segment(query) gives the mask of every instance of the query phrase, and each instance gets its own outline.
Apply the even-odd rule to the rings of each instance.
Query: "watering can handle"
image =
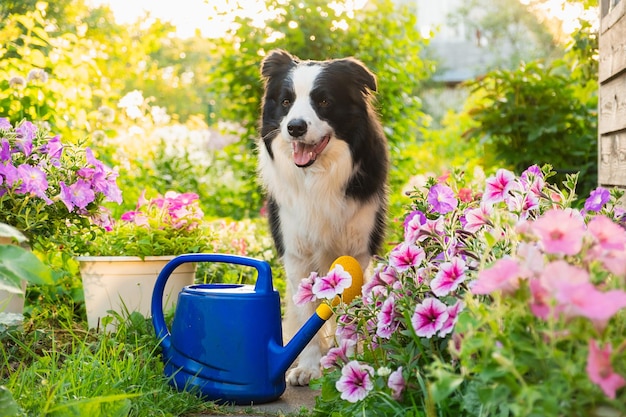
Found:
[[[273,291],[272,277],[270,265],[265,261],[243,256],[222,254],[185,254],[176,257],[167,263],[160,273],[156,281],[152,296],[151,308],[152,320],[156,334],[164,351],[170,349],[170,333],[165,323],[163,309],[163,296],[166,283],[172,272],[179,266],[184,263],[203,262],[226,263],[252,267],[256,269],[258,273],[257,281],[255,287],[255,291],[259,293],[269,293]]]

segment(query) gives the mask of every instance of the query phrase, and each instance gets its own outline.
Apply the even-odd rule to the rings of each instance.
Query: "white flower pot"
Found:
[[[23,314],[24,306],[24,301],[25,291],[27,286],[27,282],[23,279],[21,282],[21,294],[17,293],[10,292],[5,290],[0,290],[0,313]],[[13,244],[12,239],[8,237],[0,236],[0,244]]]
[[[158,275],[162,269],[174,256],[150,256],[143,258],[129,256],[95,257],[80,256],[76,258],[79,262],[84,292],[89,328],[103,328],[100,324],[102,317],[108,315],[107,311],[112,310],[124,316],[128,313],[137,311],[148,318],[151,314],[151,302],[153,290]],[[163,301],[164,309],[168,309],[175,305],[180,291],[186,286],[194,283],[196,264],[192,263],[185,263],[175,269],[168,280],[165,288]],[[109,325],[105,331],[113,330],[115,326]]]
[[[0,290],[0,312],[8,313],[21,314],[23,313],[24,305],[24,296],[27,285],[27,281],[21,280],[21,287],[22,293],[20,294],[11,292],[4,290]]]

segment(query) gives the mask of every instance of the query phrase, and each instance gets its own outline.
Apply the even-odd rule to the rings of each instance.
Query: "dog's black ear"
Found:
[[[360,61],[351,57],[334,61],[331,65],[337,65],[338,67],[343,69],[351,74],[351,79],[358,84],[361,89],[364,93],[368,93],[365,87],[372,91],[377,91],[377,83],[375,75]]]
[[[278,49],[272,51],[263,59],[261,66],[261,75],[265,78],[271,78],[275,76],[283,74],[289,70],[297,64],[298,59],[284,50]]]

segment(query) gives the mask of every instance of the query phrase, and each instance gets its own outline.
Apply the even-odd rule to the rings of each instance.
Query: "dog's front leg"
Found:
[[[315,305],[311,303],[297,307],[293,301],[293,296],[297,293],[298,287],[302,279],[308,277],[313,267],[309,264],[305,264],[296,257],[289,259],[289,256],[285,256],[285,268],[287,276],[287,294],[285,318],[285,337],[291,339],[295,334],[315,312]],[[323,346],[322,339],[317,333],[299,355],[297,365],[288,371],[286,375],[286,380],[289,385],[307,385],[311,379],[319,378],[321,376],[320,361],[322,354]]]

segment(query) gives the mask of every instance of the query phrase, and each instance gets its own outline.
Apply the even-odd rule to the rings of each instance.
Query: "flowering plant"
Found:
[[[163,195],[159,195],[148,200],[143,192],[134,210],[124,213],[118,221],[114,221],[107,227],[97,231],[93,231],[91,236],[86,236],[81,232],[75,234],[73,238],[73,252],[81,255],[98,256],[151,256],[176,255],[201,252],[208,249],[211,241],[211,233],[203,221],[204,214],[199,206],[198,195],[193,193],[180,193],[169,191]]]
[[[545,181],[553,174],[547,166],[543,171],[534,165],[518,177],[504,169],[484,181],[470,182],[460,172],[433,180],[411,193],[413,202],[404,222],[404,240],[378,261],[372,280],[363,288],[363,295],[348,306],[337,305],[337,345],[322,359],[323,377],[316,383],[323,389],[315,407],[320,414],[355,415],[366,412],[370,415],[529,415],[545,416],[586,415],[608,410],[608,415],[623,416],[626,400],[624,385],[625,368],[626,284],[626,232],[619,224],[623,213],[614,203],[621,195],[600,188],[592,193],[583,210],[574,209],[576,176],[569,176],[562,191]],[[315,297],[317,277],[313,277],[310,299]]]
[[[59,239],[66,233],[67,228],[73,225],[89,228],[92,224],[103,225],[108,223],[108,212],[101,204],[107,201],[121,202],[121,193],[116,182],[117,174],[96,158],[90,148],[61,142],[59,136],[50,136],[49,130],[44,126],[38,126],[29,121],[23,121],[13,126],[7,118],[0,118],[0,221],[15,227],[27,236],[31,245],[36,244],[46,245]]]

